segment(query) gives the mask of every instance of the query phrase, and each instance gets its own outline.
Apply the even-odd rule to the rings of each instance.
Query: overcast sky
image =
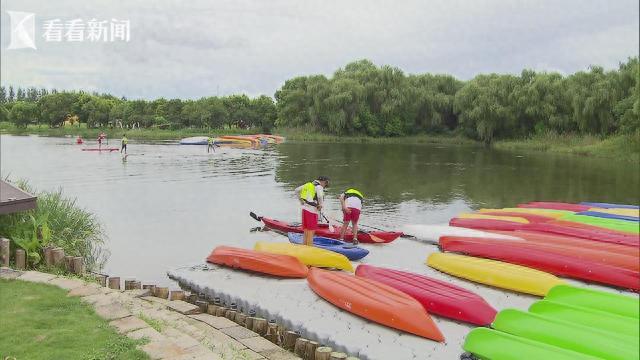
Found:
[[[519,73],[524,67],[569,74],[596,64],[612,69],[630,56],[638,56],[639,38],[639,19],[638,0],[562,1],[444,1],[409,0],[397,1],[355,0],[191,0],[187,1],[129,0],[125,1],[59,0],[1,0],[1,84],[106,92],[130,98],[194,98],[243,92],[252,95],[264,94],[271,95],[289,78],[299,75],[329,74],[351,61],[366,58],[379,65],[390,64],[410,73],[447,73],[468,80],[481,72]],[[86,22],[92,18],[110,21],[114,19],[130,21],[130,41],[96,43],[84,42],[47,42],[43,36],[45,22],[56,18],[67,21],[79,18]],[[7,11],[35,12],[35,39],[37,50],[29,49],[8,50],[10,39],[10,23]]]

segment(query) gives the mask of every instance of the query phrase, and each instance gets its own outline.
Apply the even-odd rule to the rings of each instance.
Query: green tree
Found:
[[[75,96],[73,94],[65,92],[55,93],[41,97],[38,104],[41,120],[53,127],[62,125],[67,116],[78,115],[73,112],[74,100]]]
[[[18,127],[26,128],[29,123],[33,122],[37,119],[38,113],[38,108],[36,104],[31,103],[23,101],[17,101],[12,107],[8,117],[10,121],[14,123]]]

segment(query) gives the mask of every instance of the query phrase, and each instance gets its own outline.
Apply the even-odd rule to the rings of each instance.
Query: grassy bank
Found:
[[[498,149],[509,150],[540,151],[554,153],[562,153],[586,156],[607,157],[636,162],[640,161],[640,131],[634,134],[626,135],[619,135],[603,138],[592,136],[563,135],[551,134],[540,135],[528,139],[512,140],[502,140],[495,143],[494,147]]]
[[[66,291],[55,286],[25,282],[17,280],[0,280],[0,319],[2,319],[2,336],[0,336],[0,358],[35,359],[148,359],[147,355],[135,347],[142,342],[130,339],[117,333],[87,305],[82,303],[78,297],[66,297]]]
[[[398,137],[382,137],[360,136],[351,136],[347,135],[341,136],[320,133],[315,131],[310,131],[302,129],[288,128],[284,129],[278,129],[275,133],[286,137],[287,141],[337,143],[377,143],[400,144],[440,144],[463,145],[477,145],[481,143],[461,136],[442,134],[426,134]]]

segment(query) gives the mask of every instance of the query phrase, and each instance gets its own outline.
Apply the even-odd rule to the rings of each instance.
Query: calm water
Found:
[[[42,191],[62,188],[66,195],[76,197],[80,205],[97,214],[104,225],[108,238],[107,247],[111,254],[105,269],[106,273],[165,283],[164,274],[168,268],[202,260],[217,244],[231,244],[250,248],[256,240],[278,236],[272,233],[250,233],[250,229],[260,225],[248,216],[249,211],[282,219],[298,219],[298,206],[292,189],[322,173],[332,177],[328,209],[336,218],[339,214],[337,195],[349,185],[362,189],[367,199],[363,223],[388,228],[407,223],[444,223],[460,212],[483,207],[505,207],[532,200],[583,201],[587,200],[638,204],[640,180],[637,164],[564,155],[536,154],[495,151],[472,147],[451,147],[427,145],[347,144],[303,144],[287,143],[264,150],[220,149],[214,154],[206,154],[206,147],[169,144],[129,144],[129,158],[124,162],[119,153],[85,152],[70,138],[17,137],[2,135],[1,140],[1,177],[23,178]]]

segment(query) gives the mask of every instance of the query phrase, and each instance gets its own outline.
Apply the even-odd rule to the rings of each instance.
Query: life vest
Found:
[[[316,185],[320,184],[316,181],[312,181],[314,182],[309,182],[304,184],[300,192],[300,199],[306,203],[313,206],[316,206],[318,198],[317,199]],[[312,202],[307,199],[312,198],[314,202]]]
[[[214,143],[214,142],[213,138],[209,137],[207,140],[208,145],[213,145]]]
[[[129,140],[125,137],[122,138],[122,143],[123,145],[127,145],[128,141]]]
[[[361,200],[365,199],[364,198],[363,194],[359,191],[355,189],[351,188],[349,188],[344,193],[345,195],[345,199],[351,197],[356,197],[360,199]]]

